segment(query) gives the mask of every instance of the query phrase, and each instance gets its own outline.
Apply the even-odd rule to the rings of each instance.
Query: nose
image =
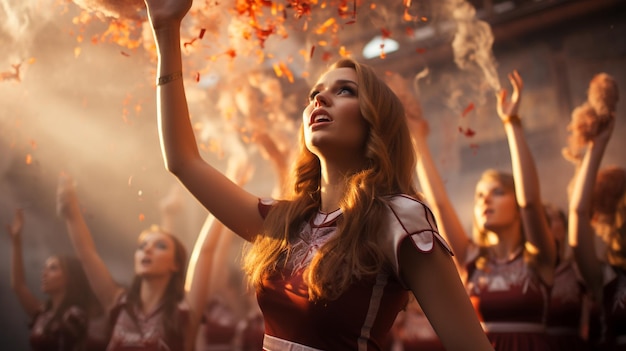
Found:
[[[324,94],[320,92],[321,93],[316,94],[314,100],[314,107],[327,106],[328,106],[328,101]]]

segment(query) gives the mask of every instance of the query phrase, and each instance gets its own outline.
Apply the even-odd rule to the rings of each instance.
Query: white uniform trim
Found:
[[[263,350],[266,351],[325,351],[323,350],[314,348],[293,342],[275,337],[270,335],[265,334],[263,342]]]

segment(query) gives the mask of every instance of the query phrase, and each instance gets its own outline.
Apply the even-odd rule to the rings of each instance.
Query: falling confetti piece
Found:
[[[142,222],[145,220],[145,215],[142,213],[140,213],[138,217],[139,221]]]
[[[476,133],[475,131],[470,128],[464,129],[464,128],[459,126],[459,132],[469,138],[473,137]]]
[[[25,163],[28,165],[32,164],[32,156],[31,154],[27,154],[25,159]]]
[[[383,39],[386,39],[391,37],[391,31],[385,28],[381,28],[381,34]]]
[[[468,115],[473,109],[474,111],[475,105],[473,103],[469,103],[463,111],[462,113],[462,117],[464,117]]]

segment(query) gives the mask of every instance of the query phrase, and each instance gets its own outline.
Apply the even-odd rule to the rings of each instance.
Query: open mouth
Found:
[[[315,124],[322,123],[332,122],[332,119],[326,111],[320,109],[313,112],[311,115],[309,124],[310,126]]]

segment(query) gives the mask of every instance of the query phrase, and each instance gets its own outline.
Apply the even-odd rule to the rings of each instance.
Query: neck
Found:
[[[340,203],[344,196],[347,189],[347,178],[360,170],[364,169],[363,163],[357,160],[347,161],[343,160],[333,162],[320,158],[321,172],[320,188],[321,194],[321,203],[320,210],[323,212],[331,212],[339,208]]]
[[[58,293],[53,293],[48,296],[50,296],[51,306],[52,310],[56,310],[61,304],[63,300],[65,293],[63,292],[56,292]]]
[[[513,255],[517,253],[520,248],[523,244],[522,235],[519,223],[497,231],[498,240],[498,244],[492,247],[495,254],[498,259],[510,259]]]
[[[144,313],[147,313],[151,311],[161,302],[170,279],[169,275],[168,277],[143,277],[140,288],[140,293],[141,307]]]

